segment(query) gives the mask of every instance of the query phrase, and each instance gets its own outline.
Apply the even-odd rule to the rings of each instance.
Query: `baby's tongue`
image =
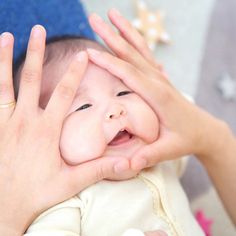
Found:
[[[130,139],[130,134],[126,131],[120,131],[115,137],[109,144],[110,145],[118,145],[127,141]]]

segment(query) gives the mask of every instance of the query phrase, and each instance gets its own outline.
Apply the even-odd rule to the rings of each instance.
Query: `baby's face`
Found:
[[[130,158],[137,150],[143,146],[156,140],[158,136],[159,124],[157,117],[153,111],[142,98],[126,86],[123,82],[106,71],[93,64],[89,64],[88,68],[78,90],[63,127],[60,145],[61,152],[66,162],[74,165],[103,156],[115,157],[114,156]]]

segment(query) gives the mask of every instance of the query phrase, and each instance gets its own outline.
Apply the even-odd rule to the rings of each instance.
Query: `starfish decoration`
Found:
[[[170,42],[170,38],[165,29],[163,23],[164,14],[162,11],[158,10],[154,12],[149,11],[145,2],[141,0],[137,0],[139,1],[136,1],[137,17],[133,22],[134,27],[143,35],[150,49],[154,50],[156,46],[157,43],[168,43]]]
[[[224,73],[218,80],[216,86],[217,84],[217,87],[221,93],[222,97],[227,101],[233,100],[236,99],[236,80],[232,78],[229,74],[230,73]]]
[[[213,222],[212,220],[207,218],[204,213],[204,212],[200,210],[196,212],[195,217],[197,220],[199,224],[203,230],[206,236],[212,236],[211,229],[212,224]]]

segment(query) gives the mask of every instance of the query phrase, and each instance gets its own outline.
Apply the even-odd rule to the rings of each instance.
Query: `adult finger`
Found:
[[[113,8],[108,12],[108,16],[113,25],[119,30],[121,36],[131,45],[150,63],[156,68],[162,72],[164,72],[164,68],[162,64],[158,63],[154,57],[143,36],[137,31],[127,19],[125,19],[117,9]]]
[[[167,137],[162,137],[158,139],[159,140],[155,142],[144,147],[138,151],[134,154],[131,160],[131,169],[136,170],[140,170],[144,168],[153,166],[160,162],[164,160],[171,160],[191,153],[186,153],[186,150],[183,151],[182,148],[183,145],[182,142],[177,136],[173,137],[174,134],[169,134],[165,136]]]
[[[67,70],[61,81],[59,82],[54,91],[49,101],[44,113],[45,117],[46,117],[53,121],[53,124],[58,127],[62,126],[62,124],[66,115],[75,95],[81,80],[87,67],[88,60],[88,56],[86,52],[85,51],[81,51],[74,57]]]
[[[111,54],[104,51],[100,51],[93,49],[87,49],[87,50],[89,57],[90,60],[94,63],[108,71],[115,76],[122,80],[126,84],[130,87],[135,90],[139,90],[139,80],[142,76],[142,72],[141,72],[131,64],[126,62],[127,61],[122,60],[115,56]]]
[[[157,109],[157,105],[155,102],[155,100],[167,102],[168,98],[170,101],[168,90],[171,86],[167,80],[163,80],[163,74],[157,71],[153,74],[149,76],[140,71],[131,64],[112,55],[112,54],[102,51],[98,51],[94,49],[87,49],[89,57],[92,62],[105,69],[115,76],[122,80],[126,85],[136,92],[146,100],[153,108],[155,110]],[[164,87],[167,83],[166,90]]]
[[[128,20],[125,19],[117,9],[113,8],[108,12],[108,16],[113,25],[117,28],[124,39],[130,44],[147,60],[154,66],[158,66],[148,46],[143,37],[131,24]]]
[[[65,170],[68,174],[66,178],[63,175],[62,179],[67,183],[71,183],[70,184],[68,191],[70,192],[72,191],[76,191],[72,194],[79,192],[85,188],[103,179],[112,178],[117,177],[120,173],[124,173],[126,171],[130,168],[128,160],[124,158],[120,158],[102,157],[104,158],[99,158],[95,160],[75,166],[66,166]]]
[[[134,65],[136,67],[146,72],[146,74],[148,74],[154,69],[150,65],[140,53],[133,47],[123,38],[115,32],[114,32],[112,28],[102,20],[102,18],[95,14],[92,14],[89,18],[89,20],[90,24],[93,29],[105,42],[114,53],[119,57]]]
[[[13,85],[12,72],[12,66],[13,48],[14,40],[13,35],[7,32],[1,35],[0,40],[0,123],[4,123],[9,117],[12,113],[15,105],[15,101]]]
[[[46,32],[44,28],[39,25],[37,25],[32,28],[28,45],[25,63],[22,70],[21,74],[20,85],[17,108],[24,109],[22,110],[26,111],[38,110],[38,105],[40,92],[42,72],[42,68],[45,48]]]

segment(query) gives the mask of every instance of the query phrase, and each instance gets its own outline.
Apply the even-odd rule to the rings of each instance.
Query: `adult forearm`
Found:
[[[197,156],[202,163],[205,167],[216,188],[221,199],[225,207],[232,219],[235,225],[236,223],[236,204],[235,206],[236,193],[236,139],[232,132],[226,124],[223,121],[213,120],[215,128],[211,130],[206,137],[207,139],[205,151]]]

